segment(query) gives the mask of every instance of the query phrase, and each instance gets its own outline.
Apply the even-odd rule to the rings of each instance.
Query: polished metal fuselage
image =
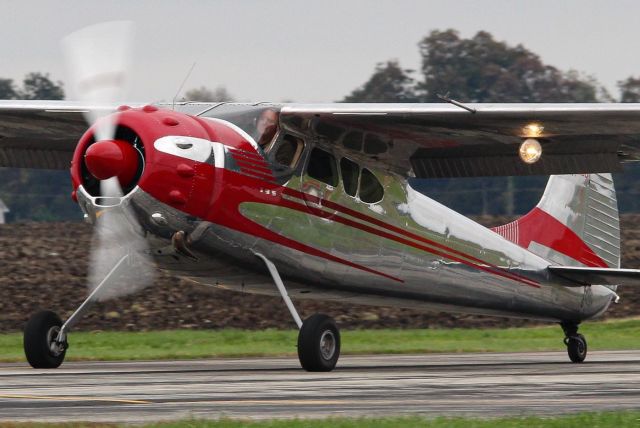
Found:
[[[125,197],[124,203],[130,204],[146,232],[154,257],[160,268],[202,284],[249,293],[279,295],[263,262],[255,256],[255,251],[263,254],[276,265],[292,298],[300,298],[445,311],[529,318],[552,321],[579,321],[597,316],[605,311],[616,295],[610,288],[596,285],[577,287],[551,276],[546,269],[550,262],[513,243],[491,230],[414,190],[404,178],[392,173],[371,169],[384,187],[384,197],[379,203],[368,204],[346,194],[341,184],[334,187],[308,177],[304,172],[309,150],[308,146],[298,167],[282,185],[272,190],[273,200],[252,200],[238,204],[237,214],[287,240],[278,242],[205,219],[196,218],[160,202],[139,187]],[[170,239],[178,231],[185,231],[190,252],[180,251]],[[96,206],[82,190],[79,194],[81,207],[91,216],[95,214]],[[296,242],[330,257],[321,256],[285,243]],[[309,195],[309,198],[295,198],[296,194]],[[227,167],[216,160],[217,168]],[[222,208],[226,202],[222,199],[217,202]],[[223,188],[227,183],[215,183]]]

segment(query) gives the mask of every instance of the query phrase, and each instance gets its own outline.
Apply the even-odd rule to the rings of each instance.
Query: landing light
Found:
[[[521,145],[519,149],[519,155],[523,162],[528,164],[532,164],[538,161],[542,154],[542,148],[539,142],[532,138],[527,138]]]

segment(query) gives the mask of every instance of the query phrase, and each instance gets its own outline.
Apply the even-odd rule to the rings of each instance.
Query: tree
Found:
[[[23,81],[23,88],[19,90],[17,98],[29,100],[62,100],[65,96],[63,88],[63,83],[59,81],[55,82],[51,81],[48,73],[33,72],[26,75]]]
[[[202,87],[192,89],[186,92],[184,99],[188,101],[215,102],[234,102],[234,97],[229,93],[225,87],[219,86],[212,90],[204,86],[200,86]]]
[[[12,79],[6,79],[0,78],[0,99],[7,100],[16,98],[16,92],[13,81]]]
[[[640,102],[640,78],[632,77],[632,76],[623,81],[619,81],[618,84],[621,94],[620,98],[620,102],[625,103],[636,103]]]
[[[355,89],[352,93],[344,98],[343,102],[380,102],[384,103],[399,102],[414,102],[418,100],[415,91],[415,83],[413,79],[410,75],[413,71],[401,68],[397,60],[392,60],[385,63],[378,63],[374,72],[368,81],[359,88]]]
[[[521,45],[512,47],[503,42],[496,41],[489,32],[480,31],[471,39],[460,38],[457,31],[450,29],[445,31],[433,31],[419,43],[420,52],[422,56],[422,65],[423,81],[418,85],[423,101],[437,101],[439,93],[451,92],[453,97],[464,102],[596,102],[601,89],[595,80],[589,77],[584,77],[575,71],[563,72],[552,66],[544,64],[539,57]]]

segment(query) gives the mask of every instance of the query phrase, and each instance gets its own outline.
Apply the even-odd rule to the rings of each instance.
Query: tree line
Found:
[[[594,78],[573,70],[563,71],[551,65],[545,64],[540,57],[521,45],[511,46],[504,42],[495,40],[489,32],[481,31],[471,38],[461,38],[457,31],[450,29],[445,31],[435,30],[420,41],[419,48],[421,59],[421,70],[404,69],[395,58],[379,63],[370,78],[362,85],[354,90],[341,101],[346,102],[441,102],[437,95],[450,92],[452,97],[466,103],[483,102],[552,102],[556,103],[571,102],[640,102],[640,77],[630,77],[617,83],[621,93],[618,101]]]
[[[389,59],[376,65],[371,76],[343,98],[340,102],[380,102],[384,103],[423,102],[441,102],[437,95],[449,93],[451,97],[463,102],[640,102],[640,77],[631,76],[618,82],[620,96],[614,97],[594,77],[572,70],[562,70],[543,62],[541,58],[522,45],[513,46],[497,40],[489,32],[481,31],[469,38],[464,38],[454,29],[430,31],[418,44],[421,61],[420,70],[404,69],[396,59]],[[415,180],[412,185],[437,200],[465,214],[521,214],[529,210],[541,197],[547,177],[497,177],[493,178]],[[79,209],[69,199],[69,180],[67,171],[46,171],[0,168],[0,196],[12,210],[10,217],[13,221],[31,219],[40,220],[80,219]],[[9,79],[0,79],[0,99],[64,99],[64,89],[61,81],[54,81],[45,73],[34,72],[26,75],[20,85]],[[626,172],[615,177],[622,211],[640,212],[640,168],[631,166]],[[232,94],[223,86],[212,89],[202,86],[185,91],[184,100],[212,102],[235,100]]]

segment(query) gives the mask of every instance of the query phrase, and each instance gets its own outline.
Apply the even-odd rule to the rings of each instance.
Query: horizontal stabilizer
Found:
[[[566,279],[576,282],[576,286],[591,285],[593,284],[602,285],[640,286],[640,270],[636,269],[619,269],[609,268],[587,267],[557,266],[548,266],[549,271]]]

